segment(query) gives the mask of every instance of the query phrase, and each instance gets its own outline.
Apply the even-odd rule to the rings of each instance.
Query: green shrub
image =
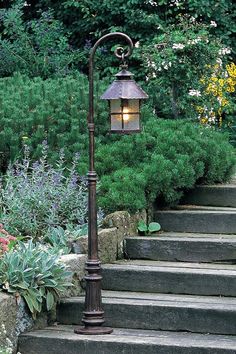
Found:
[[[0,79],[0,123],[1,127],[0,138],[0,170],[5,171],[10,161],[14,161],[18,156],[22,156],[22,148],[24,144],[31,146],[32,158],[37,159],[41,156],[42,148],[42,141],[47,140],[49,147],[49,152],[50,161],[57,162],[59,150],[63,147],[66,161],[71,162],[75,153],[86,150],[88,145],[87,130],[88,94],[88,81],[86,77],[82,75],[71,76],[61,79],[49,79],[44,81],[40,78],[31,79],[26,76],[17,74],[10,78]],[[102,137],[107,133],[108,127],[107,110],[104,109],[104,101],[98,100],[99,94],[102,89],[102,84],[97,82],[95,86],[96,128],[96,133]],[[84,166],[84,173],[88,169]]]
[[[58,261],[58,256],[53,253],[39,244],[34,245],[31,241],[27,243],[20,242],[16,250],[5,253],[0,259],[0,285],[3,291],[5,291],[11,294],[19,294],[26,302],[34,318],[36,317],[37,313],[41,312],[44,301],[46,304],[47,310],[50,310],[63,292],[71,285],[68,281],[68,277],[70,274],[66,269],[64,265]]]
[[[185,189],[192,188],[196,182],[206,183],[225,182],[231,175],[236,161],[234,148],[229,144],[226,136],[209,128],[180,120],[165,120],[155,119],[146,108],[143,113],[149,119],[144,123],[142,134],[121,137],[119,141],[108,143],[98,147],[96,157],[98,174],[101,178],[100,183],[100,206],[109,211],[128,209],[132,211],[143,208],[150,209],[152,204],[157,198],[169,204],[177,203]]]

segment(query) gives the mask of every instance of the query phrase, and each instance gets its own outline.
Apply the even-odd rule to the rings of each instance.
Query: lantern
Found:
[[[117,78],[110,86],[101,97],[101,99],[108,100],[110,105],[110,131],[113,133],[119,133],[128,134],[136,132],[140,132],[141,128],[140,123],[140,107],[142,99],[147,99],[148,95],[140,88],[132,78],[133,74],[124,69],[116,75]]]

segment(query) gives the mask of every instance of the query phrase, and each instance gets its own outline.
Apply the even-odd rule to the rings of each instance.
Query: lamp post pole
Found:
[[[89,171],[87,175],[88,183],[88,189],[89,193],[88,198],[88,256],[86,266],[87,275],[85,276],[86,284],[85,309],[83,313],[84,315],[82,321],[84,323],[84,327],[79,327],[75,329],[75,333],[82,334],[108,334],[113,332],[112,328],[102,326],[105,321],[104,316],[104,312],[102,308],[101,282],[102,278],[101,273],[101,266],[98,256],[97,214],[96,189],[97,176],[95,171],[94,160],[95,143],[94,142],[94,131],[95,127],[94,122],[94,77],[93,73],[94,69],[94,58],[96,51],[100,44],[110,39],[118,38],[126,41],[129,49],[126,51],[121,47],[116,49],[115,54],[118,58],[123,59],[127,57],[132,53],[133,47],[132,39],[125,34],[119,32],[115,32],[103,36],[97,41],[91,50],[89,61],[89,112],[88,119],[89,141]]]

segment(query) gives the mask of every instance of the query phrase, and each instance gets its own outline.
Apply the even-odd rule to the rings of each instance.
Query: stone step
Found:
[[[163,231],[185,232],[200,233],[208,233],[231,234],[236,234],[236,208],[225,208],[222,210],[219,208],[204,208],[204,209],[197,207],[191,206],[184,210],[159,210],[154,213],[154,220],[160,223]]]
[[[184,197],[181,202],[185,204],[203,205],[218,206],[232,207],[236,207],[236,184],[226,184],[224,185],[208,185],[196,186],[193,190],[188,192]]]
[[[46,329],[24,334],[19,339],[19,350],[21,354],[108,354],[178,354],[236,354],[236,336],[214,335],[194,334],[190,333],[142,330],[123,329],[115,328],[113,333],[109,335],[91,336],[85,336],[74,334],[72,326],[54,326]]]
[[[229,235],[203,234],[181,233],[169,233],[165,232],[152,237],[145,236],[129,237],[125,239],[125,250],[126,258],[133,259],[148,259],[152,260],[175,261],[200,262],[220,262],[225,261],[232,262],[236,262],[236,235]]]
[[[199,264],[191,263],[191,267],[187,263],[175,262],[170,263],[154,261],[121,261],[115,264],[108,264],[103,266],[103,289],[109,290],[134,291],[162,293],[204,295],[236,296],[236,265],[223,265],[217,264],[209,266],[208,264]]]
[[[179,295],[129,292],[112,292],[103,292],[103,306],[105,311],[106,325],[113,327],[119,327],[135,329],[154,330],[181,331],[204,333],[236,335],[236,298],[228,298]],[[58,322],[62,324],[81,324],[82,313],[84,306],[84,297],[79,297],[62,300],[58,308]]]

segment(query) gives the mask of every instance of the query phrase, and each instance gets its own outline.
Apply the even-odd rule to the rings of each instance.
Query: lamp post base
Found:
[[[85,326],[83,327],[79,327],[75,328],[74,332],[77,334],[92,335],[96,335],[111,334],[113,331],[113,329],[109,327],[103,327],[89,326]]]

